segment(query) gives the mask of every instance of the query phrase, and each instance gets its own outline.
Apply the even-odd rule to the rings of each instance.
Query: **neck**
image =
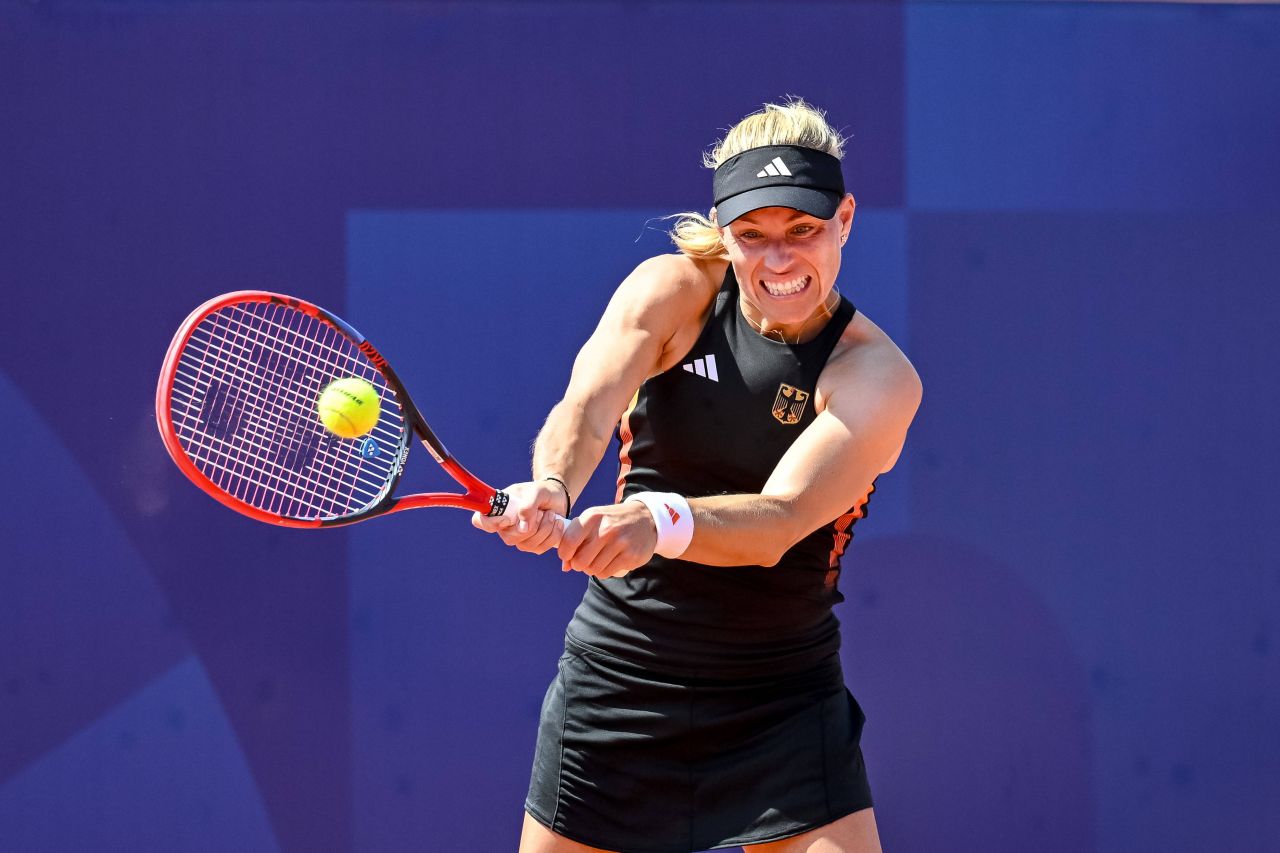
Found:
[[[839,305],[840,295],[834,288],[820,307],[802,322],[794,324],[776,323],[772,321],[740,291],[740,309],[744,317],[761,337],[793,345],[807,342],[817,336],[834,314],[835,308]]]

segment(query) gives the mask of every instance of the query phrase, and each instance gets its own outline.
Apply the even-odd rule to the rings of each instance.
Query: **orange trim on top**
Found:
[[[839,576],[840,561],[854,535],[849,531],[855,522],[866,515],[866,509],[871,495],[875,490],[874,482],[867,494],[846,513],[839,517],[833,524],[834,530],[833,541],[828,563],[829,569],[825,577],[825,584],[829,587],[834,586]]]
[[[832,548],[829,554],[829,569],[838,567],[840,559],[852,538],[852,534],[848,532],[853,523],[861,516],[859,510],[855,509],[843,515],[834,522],[834,532]]]
[[[626,477],[632,468],[632,461],[630,457],[630,451],[634,439],[629,420],[638,403],[639,392],[637,391],[622,416],[619,423],[619,437],[621,443],[619,453],[619,468],[617,480],[617,490],[614,503],[620,503],[623,498]]]

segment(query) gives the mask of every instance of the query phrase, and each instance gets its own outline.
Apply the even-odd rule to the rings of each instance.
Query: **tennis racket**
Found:
[[[168,349],[157,387],[155,417],[170,457],[190,480],[222,504],[249,517],[276,525],[310,528],[344,525],[407,509],[444,506],[472,510],[491,517],[504,514],[509,497],[478,478],[457,461],[434,434],[384,357],[358,331],[332,313],[300,299],[264,291],[240,291],[219,296],[198,307],[181,325]],[[358,438],[343,438],[327,430],[317,416],[317,398],[329,382],[354,376],[374,386],[382,406],[374,429]],[[415,434],[440,466],[464,489],[464,493],[395,494]]]

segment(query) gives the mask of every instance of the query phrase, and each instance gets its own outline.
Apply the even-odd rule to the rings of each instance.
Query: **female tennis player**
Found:
[[[622,283],[576,360],[564,399],[552,409],[535,445],[532,481],[509,487],[514,519],[475,518],[473,523],[523,550],[541,554],[557,543],[563,567],[591,576],[583,599],[567,629],[564,656],[544,702],[520,850],[524,853],[600,850],[649,853],[743,846],[746,851],[879,851],[880,847],[860,746],[863,713],[844,686],[838,651],[838,570],[854,521],[864,516],[876,477],[894,465],[921,398],[921,383],[903,352],[835,288],[856,208],[841,173],[842,140],[817,109],[795,99],[749,115],[704,158],[714,170],[712,214],[681,214],[672,234],[680,253],[646,260]],[[558,536],[556,513],[567,515],[617,430],[621,444],[617,503],[583,510]]]

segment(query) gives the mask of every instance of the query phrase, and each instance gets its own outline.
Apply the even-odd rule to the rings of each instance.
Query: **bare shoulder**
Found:
[[[886,406],[898,410],[909,410],[913,415],[922,398],[922,382],[910,360],[886,333],[859,311],[846,328],[819,379],[817,406],[824,409],[836,398],[842,396],[857,396],[873,407]]]
[[[656,370],[661,371],[669,369],[692,347],[713,304],[727,266],[727,261],[701,261],[677,253],[650,258],[640,263],[619,289],[609,310],[618,313],[621,325],[643,328],[658,336],[661,345]]]
[[[617,287],[595,329],[578,353],[565,398],[589,408],[597,404],[593,401],[606,400],[602,423],[615,424],[626,401],[647,377],[670,367],[671,355],[686,340],[698,317],[714,300],[715,290],[707,285],[710,273],[705,265],[679,255],[664,255],[643,260]]]
[[[648,258],[640,263],[623,283],[622,290],[630,291],[632,296],[643,301],[673,302],[678,305],[693,307],[706,304],[713,298],[719,287],[718,275],[722,279],[727,261],[707,261],[690,258],[682,254],[666,254]]]

